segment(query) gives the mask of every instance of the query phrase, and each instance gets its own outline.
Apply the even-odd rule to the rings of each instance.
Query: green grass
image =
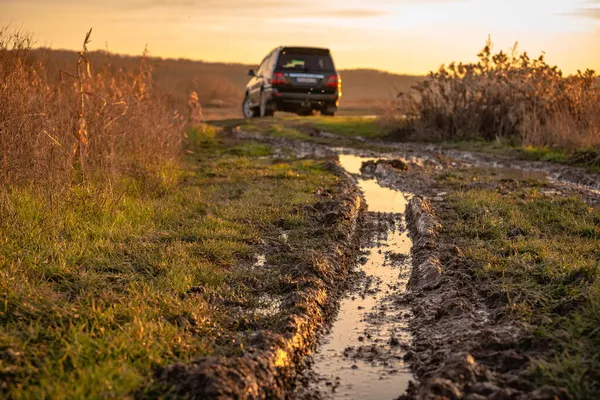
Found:
[[[239,124],[242,131],[261,134],[267,136],[310,142],[325,145],[331,145],[385,152],[389,151],[388,147],[364,141],[358,141],[354,138],[361,137],[369,139],[383,138],[386,134],[387,130],[377,119],[365,117],[322,117],[316,116],[308,117],[278,116],[274,118],[239,120],[234,120],[226,122],[232,125]],[[315,134],[319,130],[331,134],[337,135],[337,137]]]
[[[265,157],[269,156],[273,154],[273,150],[271,146],[259,143],[253,142],[245,144],[232,147],[227,150],[230,154],[243,157]]]
[[[333,118],[319,117],[312,121],[317,128],[337,135],[350,137],[357,136],[368,138],[378,138],[385,135],[385,131],[379,122],[376,118],[358,117],[337,117]]]
[[[302,227],[308,224],[301,207],[315,202],[315,189],[334,187],[338,179],[316,161],[275,162],[261,157],[272,153],[268,146],[251,142],[230,142],[212,130],[190,132],[189,158],[180,165],[166,165],[151,171],[140,171],[109,184],[90,183],[64,190],[50,198],[40,193],[38,188],[9,188],[0,192],[0,369],[3,379],[0,396],[18,399],[35,398],[75,399],[127,397],[146,384],[156,367],[176,361],[189,362],[204,355],[229,355],[242,352],[244,344],[234,340],[243,320],[228,304],[256,307],[261,303],[252,282],[267,282],[264,271],[248,272],[262,239],[278,237],[280,226]],[[305,232],[289,238],[300,242]]]
[[[310,136],[302,132],[285,120],[280,118],[268,118],[264,119],[255,119],[245,120],[239,125],[242,131],[258,133],[269,136],[281,138],[301,140],[311,140]]]
[[[579,198],[544,193],[544,183],[536,180],[523,180],[490,175],[488,171],[466,173],[441,174],[438,180],[450,185],[454,190],[447,197],[448,210],[441,215],[444,225],[443,237],[458,244],[461,249],[464,263],[470,265],[480,287],[489,285],[506,299],[506,313],[512,318],[520,318],[531,325],[531,343],[526,347],[539,357],[533,359],[534,369],[531,376],[540,384],[549,384],[565,387],[578,399],[594,398],[600,389],[600,277],[600,210],[589,206]],[[469,189],[469,181],[487,182],[489,187]]]
[[[577,151],[569,151],[562,149],[556,148],[525,146],[521,146],[499,141],[452,141],[446,142],[435,143],[443,147],[466,151],[472,151],[512,157],[519,159],[531,161],[543,161],[578,166],[586,169],[591,172],[600,172],[600,168],[598,151],[593,149],[584,149]]]
[[[520,156],[520,158],[537,161],[543,161],[561,163],[568,163],[571,159],[569,154],[565,150],[554,149],[543,147],[524,146],[516,149],[517,152]]]
[[[300,140],[307,139],[309,136],[304,133],[293,127],[285,126],[287,125],[277,123],[273,123],[265,133],[271,136],[276,137],[291,139],[298,139]]]

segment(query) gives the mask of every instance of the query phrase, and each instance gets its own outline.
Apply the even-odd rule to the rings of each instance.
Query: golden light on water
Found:
[[[596,0],[423,0],[375,0],[368,3],[356,0],[305,1],[265,0],[248,1],[244,0],[109,0],[102,2],[66,0],[0,0],[0,24],[11,24],[35,33],[39,45],[49,45],[53,48],[78,48],[81,37],[89,27],[94,27],[94,41],[89,49],[108,49],[120,53],[139,54],[147,44],[153,56],[233,62],[256,63],[273,47],[283,44],[328,46],[333,50],[338,66],[342,68],[366,67],[413,74],[422,74],[452,60],[471,61],[490,33],[498,48],[508,49],[515,41],[519,41],[522,49],[534,55],[546,50],[548,61],[570,72],[588,67],[600,70],[600,2]]]

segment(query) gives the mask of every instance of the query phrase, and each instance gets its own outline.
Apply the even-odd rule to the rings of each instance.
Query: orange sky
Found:
[[[34,33],[39,45],[72,49],[78,48],[86,30],[93,26],[91,49],[107,48],[118,53],[140,54],[147,43],[153,56],[199,59],[210,61],[257,63],[271,49],[279,45],[310,45],[331,47],[339,68],[367,67],[402,73],[422,74],[452,60],[471,61],[490,33],[498,49],[507,49],[518,40],[521,49],[537,56],[542,50],[546,51],[549,62],[570,73],[578,69],[593,68],[600,72],[600,0],[373,0],[367,1],[347,0],[105,0],[0,0],[0,25],[8,24]]]

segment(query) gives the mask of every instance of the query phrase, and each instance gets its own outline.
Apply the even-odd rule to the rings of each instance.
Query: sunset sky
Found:
[[[507,49],[518,40],[522,49],[536,56],[544,49],[550,63],[557,65],[567,72],[588,68],[600,70],[600,0],[302,0],[103,0],[0,0],[0,25],[9,24],[33,33],[39,45],[72,49],[78,48],[86,30],[93,26],[91,49],[107,49],[119,53],[140,54],[147,43],[152,56],[232,62],[257,63],[271,49],[279,45],[310,45],[331,47],[339,68],[365,67],[412,74],[422,74],[452,60],[472,61],[490,33],[497,49]]]

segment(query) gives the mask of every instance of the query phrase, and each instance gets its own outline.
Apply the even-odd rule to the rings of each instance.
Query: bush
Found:
[[[594,71],[588,70],[567,77],[556,67],[548,66],[543,55],[533,61],[526,53],[518,54],[516,44],[510,53],[492,53],[492,44],[489,39],[485,47],[478,55],[479,62],[466,64],[454,62],[447,66],[442,66],[438,72],[432,72],[427,79],[414,87],[415,92],[402,96],[403,103],[415,117],[417,135],[423,138],[442,140],[466,139],[503,140],[531,146],[554,146],[566,149],[587,148],[600,145],[600,90],[597,85],[597,77]]]

